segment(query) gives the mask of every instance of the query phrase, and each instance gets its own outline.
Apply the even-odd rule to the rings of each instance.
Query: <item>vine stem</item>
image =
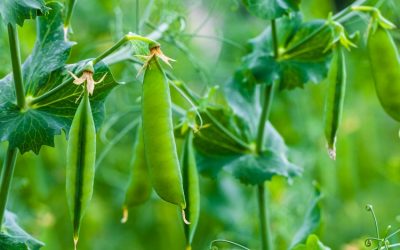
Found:
[[[8,32],[13,74],[14,83],[17,103],[17,106],[21,109],[25,109],[25,97],[23,81],[21,65],[19,42],[17,29],[15,25],[8,23]],[[17,153],[17,149],[9,146],[7,151],[2,170],[0,178],[0,228],[4,217],[5,210],[8,198],[9,190],[14,171]]]
[[[5,211],[6,206],[8,198],[9,190],[13,174],[15,166],[17,151],[16,147],[12,149],[9,147],[7,151],[2,170],[0,180],[0,225],[2,222],[4,217]]]
[[[15,90],[16,95],[17,105],[22,110],[25,106],[25,98],[23,80],[21,66],[21,62],[19,44],[18,34],[16,26],[10,23],[8,25],[8,32],[10,48],[11,57],[13,74]]]
[[[69,0],[68,3],[66,15],[66,17],[64,21],[64,29],[68,29],[69,25],[70,27],[70,22],[73,11],[75,6],[76,0]]]
[[[260,229],[261,237],[261,250],[269,250],[273,249],[273,245],[269,228],[269,221],[267,217],[265,192],[266,193],[265,187],[265,183],[257,185],[257,197],[259,212]],[[274,81],[265,88],[264,98],[264,102],[258,128],[256,144],[256,152],[259,156],[262,153],[263,149],[264,138],[266,123],[268,121],[273,99],[274,95]],[[274,58],[278,58],[279,54],[278,43],[278,39],[276,27],[276,21],[274,18],[271,22],[271,34],[273,41]]]
[[[134,40],[141,41],[146,43],[150,46],[148,47],[151,48],[161,45],[159,43],[149,38],[145,37],[133,33],[129,33],[125,35],[122,38],[110,48],[103,53],[102,54],[91,61],[92,64],[95,65],[101,61],[105,58],[113,53],[126,43],[126,42]],[[47,92],[42,95],[37,97],[30,100],[29,105],[34,105],[48,98],[67,86],[74,80],[71,76],[64,81],[56,87]],[[82,69],[76,73],[76,75],[80,75],[82,73],[84,69]]]
[[[140,34],[140,7],[139,0],[136,0],[136,4],[135,9],[136,11],[135,16],[136,14],[135,19],[135,32],[139,34]]]

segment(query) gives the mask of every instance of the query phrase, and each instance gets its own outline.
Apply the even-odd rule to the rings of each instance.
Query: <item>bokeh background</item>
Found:
[[[365,48],[361,45],[348,54],[348,83],[342,124],[337,144],[337,161],[332,161],[326,152],[323,128],[323,108],[328,84],[307,84],[305,88],[277,93],[272,109],[271,120],[290,148],[290,159],[304,168],[303,176],[296,178],[290,186],[284,179],[276,178],[269,183],[268,203],[272,234],[278,249],[285,249],[302,222],[305,211],[313,196],[313,180],[318,182],[324,195],[321,205],[323,222],[317,232],[324,243],[334,249],[364,249],[363,242],[366,236],[374,236],[375,230],[371,216],[365,209],[366,204],[373,204],[381,230],[390,224],[394,228],[400,227],[400,153],[399,124],[385,114],[377,99]],[[139,31],[142,35],[150,34],[161,25],[182,16],[182,22],[173,22],[161,41],[165,53],[175,59],[173,73],[201,94],[207,87],[224,84],[239,65],[247,49],[247,40],[256,36],[269,24],[250,15],[239,0],[139,0],[139,11],[135,0],[79,0],[72,20],[73,34],[70,39],[77,42],[68,61],[73,62],[96,56],[109,47],[128,31]],[[136,77],[136,67],[130,62],[121,62],[111,66],[116,78],[126,84],[115,89],[107,100],[107,119],[98,135],[97,166],[94,196],[83,222],[79,246],[80,250],[133,249],[184,249],[184,236],[180,215],[175,207],[161,200],[154,194],[149,202],[130,211],[130,218],[127,224],[120,223],[125,188],[128,181],[137,121],[140,116],[139,100],[141,87]],[[45,250],[72,249],[72,229],[65,196],[65,166],[66,144],[65,135],[56,137],[56,148],[43,147],[39,156],[29,153],[19,155],[9,201],[8,208],[18,215],[20,224],[36,237],[46,243]],[[201,177],[201,218],[192,249],[208,249],[211,241],[217,239],[229,239],[253,249],[259,249],[258,213],[255,188],[243,185],[227,173],[221,173],[216,180]],[[305,19],[326,18],[330,12],[336,12],[353,2],[348,0],[302,0],[301,9]],[[27,21],[19,31],[23,59],[29,55],[35,40],[35,21]],[[0,78],[11,72],[6,26],[0,24]],[[400,1],[387,0],[381,11],[400,28]],[[392,33],[400,46],[400,31],[396,28]],[[0,155],[4,155],[6,143],[1,143]],[[356,30],[358,23],[350,24]],[[140,14],[138,23],[136,13]]]

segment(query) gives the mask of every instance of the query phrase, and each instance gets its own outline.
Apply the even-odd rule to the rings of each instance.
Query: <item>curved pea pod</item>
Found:
[[[134,206],[140,205],[148,200],[151,194],[152,188],[148,171],[145,158],[145,153],[144,148],[142,127],[140,124],[137,131],[137,137],[136,142],[134,148],[134,156],[129,184],[127,188],[123,209],[123,216],[122,223],[127,222],[128,216],[128,209]]]
[[[66,191],[68,204],[73,223],[74,242],[76,247],[78,240],[81,221],[85,211],[92,197],[93,191],[95,168],[96,146],[96,135],[95,126],[90,105],[88,93],[85,91],[72,122],[71,128],[69,134],[67,153],[66,182]]]
[[[186,214],[187,218],[190,224],[184,224],[184,228],[187,245],[187,250],[191,249],[191,246],[193,239],[197,226],[199,220],[200,210],[200,193],[198,172],[197,169],[195,155],[193,147],[193,135],[191,131],[189,131],[186,136],[184,144],[182,150],[181,159],[181,163],[183,179],[183,184],[185,195],[186,203],[187,201]]]
[[[147,164],[152,182],[153,187],[157,194],[164,200],[180,207],[182,211],[186,208],[182,179],[173,130],[170,91],[168,83],[164,72],[160,65],[156,56],[154,56],[149,61],[144,74],[142,98],[142,113],[143,137]]]
[[[382,28],[378,28],[374,34],[370,34],[368,42],[368,49],[371,67],[375,83],[375,87],[379,101],[388,115],[397,121],[400,121],[400,64],[398,50],[389,32]]]
[[[345,94],[346,84],[346,66],[344,53],[342,48],[338,46],[334,55],[331,69],[328,76],[328,94],[326,99],[325,110],[325,135],[327,142],[328,153],[331,158],[334,159],[336,158],[336,145],[337,135],[341,120],[342,113]]]

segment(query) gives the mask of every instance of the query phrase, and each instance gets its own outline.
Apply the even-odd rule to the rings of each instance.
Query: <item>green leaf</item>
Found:
[[[37,17],[35,16],[46,14],[49,9],[46,5],[44,0],[0,0],[0,14],[2,17],[4,22],[7,24],[9,23],[14,25],[18,23],[21,27],[26,19],[33,19]]]
[[[23,230],[16,222],[17,216],[11,212],[5,211],[5,220],[0,233],[0,249],[15,250],[37,250],[44,246],[44,243],[41,242],[34,238]]]
[[[256,82],[270,84],[275,81],[279,82],[280,89],[291,89],[297,87],[301,87],[308,82],[319,83],[327,76],[329,66],[331,59],[331,51],[326,49],[332,41],[333,33],[332,28],[322,20],[317,20],[303,23],[299,14],[294,16],[281,18],[277,23],[279,50],[279,55],[277,59],[274,56],[271,33],[271,27],[268,27],[261,35],[249,41],[252,47],[252,52],[243,58],[243,70],[249,70],[253,75]]]
[[[255,155],[251,147],[247,148],[239,144],[218,127],[215,121],[209,119],[206,114],[201,115],[205,121],[205,124],[209,124],[209,127],[204,128],[195,134],[194,143],[197,153],[196,157],[199,170],[202,174],[215,178],[222,169],[232,173],[237,178],[245,184],[258,184],[271,179],[275,174],[289,178],[300,174],[300,169],[296,166],[288,161],[286,154],[287,148],[282,138],[270,123],[265,124],[266,135],[264,143],[265,152],[260,156]],[[236,136],[247,144],[254,145],[255,137],[252,136],[249,125],[252,121],[246,123],[244,119],[227,110],[218,109],[216,110],[209,110],[214,117],[218,118],[218,122],[228,129],[230,133]]]
[[[270,180],[273,176],[277,175],[285,177],[289,179],[296,176],[300,175],[301,169],[297,166],[289,162],[286,157],[273,151],[264,151],[261,155],[254,155],[250,154],[244,155],[232,162],[227,166],[233,173],[233,175],[243,183],[245,184],[258,185]]]
[[[299,9],[300,0],[243,0],[244,4],[252,14],[258,17],[269,20],[278,18],[289,13],[293,11],[298,11]]]
[[[248,124],[251,135],[254,137],[256,136],[258,126],[257,122],[261,113],[261,107],[259,99],[259,91],[255,82],[251,74],[246,74],[247,72],[242,70],[238,70],[230,80],[223,86],[223,90],[228,102],[234,113],[241,117],[246,121],[250,121]]]
[[[0,134],[0,141],[8,140],[10,147],[17,147],[23,153],[31,150],[38,154],[42,145],[54,146],[54,136],[60,134],[62,130],[68,132],[74,115],[78,105],[77,99],[82,94],[82,87],[76,85],[71,82],[54,94],[30,107],[20,111],[15,103],[13,79],[11,74],[0,80]],[[23,71],[27,100],[40,96],[59,85],[70,77],[67,71],[77,72],[85,67],[88,61],[82,61],[72,65],[64,65],[69,55],[72,43],[64,40],[62,13],[62,6],[57,3],[52,3],[49,15],[38,18],[38,29],[37,40],[31,56],[24,62]],[[94,94],[91,98],[91,104],[97,129],[104,118],[104,99],[113,87],[117,85],[106,65],[102,63],[97,63],[94,68],[95,72],[94,79],[98,81],[104,74],[108,74],[104,81],[96,85]]]
[[[311,235],[309,236],[308,236],[306,244],[300,244],[293,248],[293,250],[330,250],[330,248],[324,245],[319,239],[316,235]]]
[[[315,185],[315,196],[312,200],[308,210],[304,218],[303,224],[301,226],[296,233],[291,243],[291,247],[288,249],[290,249],[299,244],[306,241],[308,235],[309,235],[315,232],[315,230],[319,227],[321,219],[321,212],[320,203],[323,196],[322,195],[317,185]]]

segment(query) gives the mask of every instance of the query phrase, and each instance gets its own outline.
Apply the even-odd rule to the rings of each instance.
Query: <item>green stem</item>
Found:
[[[1,174],[0,185],[0,225],[2,222],[4,217],[9,191],[10,186],[15,166],[17,151],[16,147],[12,149],[9,147],[7,151],[6,158],[5,158]]]
[[[159,43],[149,38],[134,34],[135,33],[129,33],[119,40],[116,44],[99,56],[92,61],[94,66],[96,64],[117,50],[127,42],[130,41],[135,40],[144,42],[148,44],[150,49],[151,48],[161,45]]]
[[[10,48],[11,57],[13,74],[15,89],[17,102],[17,106],[22,110],[25,106],[25,97],[24,90],[22,73],[21,66],[21,62],[19,45],[18,34],[16,26],[10,23],[8,25],[8,32]]]
[[[264,97],[265,97],[264,103],[261,115],[260,117],[260,121],[258,125],[258,130],[256,144],[256,152],[257,154],[261,154],[263,149],[263,146],[266,123],[268,120],[271,108],[274,95],[274,83],[271,83],[271,84],[265,87]]]
[[[102,54],[91,61],[93,65],[97,64],[98,63],[106,57],[108,56],[117,50],[127,42],[133,40],[141,41],[146,43],[150,46],[148,47],[151,48],[161,45],[159,43],[151,39],[138,35],[131,33],[129,33],[122,38],[114,45],[109,49]],[[72,83],[73,79],[71,76],[64,81],[56,87],[47,92],[42,95],[37,97],[30,100],[29,105],[31,106],[36,104],[50,97],[65,87]],[[78,75],[82,74],[83,70],[83,69],[79,71],[74,74]]]
[[[260,229],[261,235],[261,250],[271,250],[272,248],[272,243],[269,231],[269,225],[267,216],[266,211],[266,206],[265,191],[264,182],[263,184],[259,184],[257,187],[257,193],[259,212],[259,217],[260,225],[261,231]]]
[[[279,56],[279,48],[277,32],[276,27],[276,20],[274,19],[272,20],[271,21],[271,30],[273,42],[273,46],[274,56],[276,60]]]
[[[272,250],[272,244],[269,227],[268,219],[266,213],[266,209],[265,188],[264,183],[258,185],[257,195],[258,195],[259,218],[260,222],[261,244],[261,250]],[[264,138],[265,128],[265,124],[268,120],[269,115],[273,98],[274,86],[272,84],[266,87],[264,104],[261,115],[258,130],[258,134],[256,144],[256,150],[257,154],[261,154],[263,149]]]
[[[269,250],[273,249],[266,209],[265,188],[264,183],[257,185],[257,191],[259,214],[260,227],[261,239],[261,250]],[[265,127],[267,121],[268,121],[273,99],[274,95],[274,82],[273,82],[265,88],[264,98],[264,102],[258,128],[256,143],[256,153],[260,155],[263,150]],[[277,58],[279,57],[277,29],[276,28],[276,21],[272,19],[271,24],[271,34],[273,38],[273,45],[274,57]]]
[[[64,28],[68,28],[70,24],[71,17],[76,3],[76,0],[69,0],[68,3],[66,15],[66,17],[64,21]]]
[[[140,11],[139,6],[140,8],[139,0],[136,0],[136,9],[135,24],[135,32],[138,34],[140,34],[140,24],[139,22],[140,18]]]

